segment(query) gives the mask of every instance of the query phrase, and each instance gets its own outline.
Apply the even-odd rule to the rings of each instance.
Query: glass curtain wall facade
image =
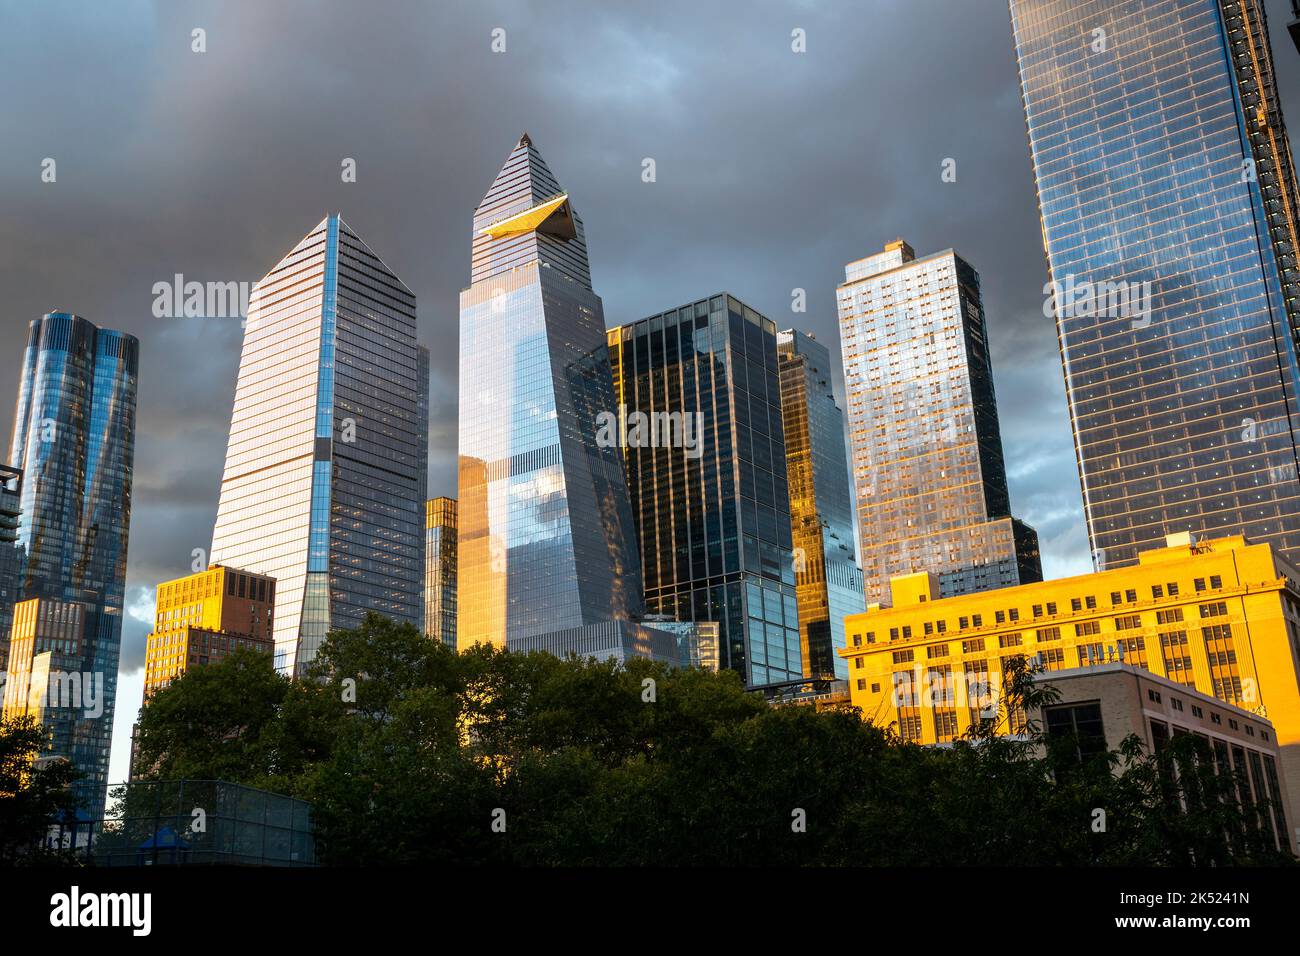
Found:
[[[649,645],[661,646],[664,659],[676,661],[677,647],[670,634],[639,634],[642,605],[641,578],[620,449],[597,441],[598,417],[613,407],[602,303],[592,288],[582,221],[527,133],[516,144],[473,216],[472,283],[460,297],[458,644],[463,649],[478,643],[615,657],[643,653]]]
[[[14,606],[18,599],[21,569],[21,552],[17,543],[18,533],[18,520],[21,513],[21,470],[0,464],[0,673],[7,672],[8,650]]]
[[[624,450],[649,612],[682,621],[719,623],[718,665],[738,671],[752,687],[803,676],[795,584],[775,324],[725,292],[607,332]],[[647,428],[638,432],[633,415],[644,415]]]
[[[848,678],[848,662],[838,654],[846,645],[844,618],[865,610],[862,573],[856,562],[850,485],[843,416],[833,393],[829,350],[809,334],[787,329],[777,334],[777,343],[783,420],[803,676]]]
[[[1126,566],[1169,533],[1243,534],[1271,543],[1292,561],[1300,557],[1300,484],[1297,479],[1300,306],[1296,176],[1275,88],[1263,5],[1251,0],[1012,0],[1011,15],[1040,208],[1057,327],[1089,536],[1098,568]]]
[[[457,584],[457,501],[451,498],[439,497],[426,501],[426,545],[424,596],[425,604],[425,633],[440,640],[451,649],[456,650]]]
[[[416,305],[413,293],[336,213],[325,218],[255,287],[251,298],[210,560],[275,578],[275,664],[284,673],[301,675],[330,629],[356,627],[369,610],[419,627],[422,623],[423,515],[427,462],[427,353],[416,341]]]
[[[847,265],[838,301],[860,547],[867,603],[889,604],[891,577],[924,571],[938,575],[941,595],[948,596],[1042,580],[1038,543],[1034,530],[1011,516],[986,329],[978,273],[951,249],[918,259],[906,241],[889,242],[884,251]]]
[[[102,812],[106,792],[121,635],[131,503],[139,349],[135,336],[97,327],[80,316],[57,311],[31,322],[20,379],[10,460],[22,473],[16,535],[20,566],[17,599],[78,603],[84,609],[83,630],[74,655],[60,657],[58,667],[103,687],[103,711],[90,717],[84,709],[52,709],[48,715],[60,752],[88,776],[74,787],[91,815]]]

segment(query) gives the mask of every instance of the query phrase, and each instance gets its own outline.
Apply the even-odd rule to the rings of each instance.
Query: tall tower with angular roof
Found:
[[[620,448],[598,443],[597,415],[615,408],[601,300],[592,289],[583,225],[565,192],[526,133],[517,142],[473,216],[471,284],[460,296],[459,520],[458,643],[462,649],[481,642],[518,649],[574,650],[593,656],[668,656],[655,633],[636,624],[642,609],[642,584]]]

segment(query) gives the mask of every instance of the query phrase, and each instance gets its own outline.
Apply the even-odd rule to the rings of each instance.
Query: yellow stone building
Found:
[[[999,686],[1004,660],[1016,655],[1039,660],[1048,672],[1116,662],[1133,665],[1269,720],[1275,729],[1286,789],[1300,800],[1300,573],[1265,544],[1252,544],[1240,535],[1199,542],[1186,534],[1169,536],[1165,547],[1143,552],[1137,566],[941,599],[933,575],[922,573],[892,579],[893,607],[875,607],[846,619],[850,696],[865,718],[882,725],[895,724],[903,737],[926,744],[948,742],[965,732],[987,702],[965,692],[967,687]],[[946,685],[957,693],[926,694],[922,689]],[[1225,709],[1219,721],[1241,721]]]
[[[214,663],[240,647],[273,653],[273,618],[275,578],[215,565],[208,570],[159,584],[157,590],[155,628],[147,637],[145,676],[145,697],[161,688],[193,666]]]

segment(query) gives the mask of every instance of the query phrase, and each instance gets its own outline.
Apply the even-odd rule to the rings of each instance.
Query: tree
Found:
[[[0,722],[0,865],[43,864],[72,861],[69,852],[44,847],[44,839],[52,823],[62,819],[75,817],[76,801],[70,787],[82,774],[67,760],[38,761],[46,742],[46,734],[33,717],[26,715]]]
[[[1114,752],[1046,733],[1036,718],[1058,697],[1046,674],[1021,660],[1008,663],[996,718],[979,724],[950,746],[921,748],[852,709],[824,712],[800,706],[772,706],[745,689],[738,676],[635,660],[623,664],[478,646],[458,655],[412,628],[371,614],[356,628],[335,631],[323,642],[305,680],[289,682],[274,674],[266,658],[233,658],[187,674],[148,703],[141,725],[156,775],[214,777],[299,796],[313,804],[318,858],[336,864],[709,865],[1109,865],[1273,863],[1290,857],[1273,848],[1265,808],[1238,802],[1237,782],[1188,736],[1151,755],[1133,737]]]

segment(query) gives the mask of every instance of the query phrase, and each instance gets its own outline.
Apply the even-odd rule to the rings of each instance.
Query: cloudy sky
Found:
[[[66,309],[141,338],[141,371],[128,592],[112,779],[124,776],[129,725],[139,705],[144,647],[157,582],[189,572],[192,549],[210,545],[241,337],[237,319],[154,319],[152,286],[178,273],[196,281],[257,281],[325,212],[337,209],[418,295],[421,339],[432,351],[430,494],[455,494],[457,294],[468,281],[471,213],[521,132],[528,131],[585,219],[595,286],[614,325],[726,289],[783,325],[806,327],[837,351],[834,290],[847,263],[902,235],[921,255],[953,246],[982,276],[1014,511],[1039,529],[1048,577],[1084,571],[1089,565],[1054,328],[1041,312],[1046,270],[1005,0],[844,0],[840,2],[410,2],[140,2],[0,3],[0,290],[0,396],[14,396],[27,322],[49,310]],[[1300,58],[1285,35],[1287,0],[1268,0],[1283,103],[1300,124]],[[790,313],[795,288],[807,290],[807,313]],[[356,160],[356,183],[341,181],[344,159]],[[941,182],[941,165],[956,160],[956,183]],[[645,158],[655,160],[656,182],[641,181]],[[206,53],[193,52],[193,30],[205,30]],[[56,182],[40,178],[45,159],[55,160]],[[796,28],[806,35],[806,53],[791,50]],[[492,51],[496,29],[504,30],[505,52]]]

